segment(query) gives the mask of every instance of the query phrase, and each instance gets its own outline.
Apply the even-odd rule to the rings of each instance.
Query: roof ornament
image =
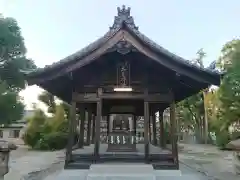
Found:
[[[124,4],[121,9],[120,7],[117,8],[118,14],[119,15],[115,16],[114,22],[112,27],[110,27],[110,29],[114,29],[121,28],[124,22],[127,26],[128,26],[134,29],[138,30],[138,27],[135,25],[133,17],[130,14],[131,7],[130,9],[130,7],[126,8],[126,7]]]

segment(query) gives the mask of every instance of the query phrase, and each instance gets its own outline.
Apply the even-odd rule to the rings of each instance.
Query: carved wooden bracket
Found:
[[[107,51],[110,52],[116,51],[121,54],[124,55],[125,55],[133,51],[138,51],[132,44],[125,40],[122,40],[120,41]]]

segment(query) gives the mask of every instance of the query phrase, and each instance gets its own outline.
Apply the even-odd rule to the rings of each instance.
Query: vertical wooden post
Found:
[[[92,125],[93,123],[92,128],[92,144],[96,143],[95,142],[95,128],[96,118],[95,114],[92,114],[92,122],[93,120]]]
[[[102,100],[100,99],[97,103],[97,115],[95,127],[95,145],[94,152],[95,158],[97,161],[99,157],[99,153],[100,139],[100,124],[102,116]],[[98,97],[101,97],[102,91],[102,89],[98,89]]]
[[[161,148],[165,148],[166,146],[166,140],[164,130],[164,125],[163,116],[163,112],[159,111],[159,117],[160,131],[160,146]]]
[[[110,140],[109,139],[111,138],[109,138],[110,124],[110,116],[108,113],[106,119],[107,117],[107,143],[108,145]]]
[[[145,157],[146,161],[148,161],[149,153],[149,102],[145,100],[144,103],[144,136],[145,152]],[[148,92],[146,91],[144,93],[146,97],[148,94]]]
[[[133,134],[134,138],[134,142],[136,145],[137,139],[136,129],[137,127],[137,117],[134,113],[133,118],[133,125],[134,131],[133,129],[134,133]]]
[[[149,142],[151,145],[152,141],[152,131],[151,126],[152,120],[152,116],[150,114],[149,119]]]
[[[156,116],[154,112],[151,114],[153,114],[152,118],[153,117],[152,121],[152,125],[153,131],[152,130],[153,134],[153,145],[157,145],[156,131]]]
[[[178,153],[178,149],[176,135],[176,119],[175,108],[175,104],[174,99],[173,101],[170,105],[170,127],[171,131],[172,147],[172,151],[174,159],[174,162],[177,166],[179,169]]]
[[[92,116],[92,109],[89,108],[88,110],[88,114],[87,119],[88,117],[87,131],[87,140],[86,144],[89,145],[90,145],[91,141],[91,136],[92,128],[91,130]]]
[[[80,108],[80,130],[78,144],[78,148],[83,148],[84,144],[84,129],[86,117],[86,113],[85,108],[86,107],[82,106]]]
[[[72,148],[74,144],[74,128],[75,130],[74,123],[75,125],[74,121],[76,121],[76,103],[77,102],[73,101],[72,100],[71,105],[69,120],[69,127],[68,125],[69,131],[68,140],[66,152],[65,167],[72,159]]]
[[[107,136],[109,134],[110,128],[110,115],[108,113],[106,119],[107,117]]]

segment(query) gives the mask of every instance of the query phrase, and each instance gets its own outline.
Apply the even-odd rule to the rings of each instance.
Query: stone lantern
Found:
[[[9,159],[10,151],[13,150],[17,149],[17,146],[11,143],[9,143],[6,141],[0,141],[0,166],[1,164],[0,169],[0,178],[4,177],[4,175],[8,173],[9,169]]]

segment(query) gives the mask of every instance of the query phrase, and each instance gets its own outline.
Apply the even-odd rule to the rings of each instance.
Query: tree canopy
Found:
[[[37,67],[31,59],[26,58],[26,49],[23,38],[21,34],[21,30],[16,20],[12,18],[6,17],[0,15],[0,116],[1,124],[12,123],[10,122],[15,121],[21,119],[24,110],[24,106],[18,94],[20,90],[25,89],[25,81],[24,72],[35,69]]]
[[[236,44],[233,51],[230,53],[224,58],[228,59],[227,63],[226,72],[227,72],[222,81],[222,84],[219,90],[219,96],[221,103],[221,119],[223,122],[223,127],[221,128],[227,129],[232,124],[236,122],[239,122],[240,118],[240,110],[239,112],[240,106],[240,70],[239,72],[240,66],[240,42],[237,46]]]
[[[233,139],[233,133],[237,131],[240,132],[240,70],[240,40],[235,39],[228,42],[222,47],[221,54],[217,62],[217,64],[220,69],[225,72],[225,74],[222,80],[220,87],[216,89],[207,89],[182,101],[177,104],[177,117],[182,130],[185,131],[191,130],[194,131],[198,141],[202,142],[203,138],[205,138],[208,132],[212,132],[216,133],[217,139],[217,144],[222,148],[227,144],[232,137]],[[192,61],[194,63],[202,67],[203,67],[202,59],[206,56],[202,49],[197,53],[197,58]],[[230,132],[230,128],[232,129]]]

